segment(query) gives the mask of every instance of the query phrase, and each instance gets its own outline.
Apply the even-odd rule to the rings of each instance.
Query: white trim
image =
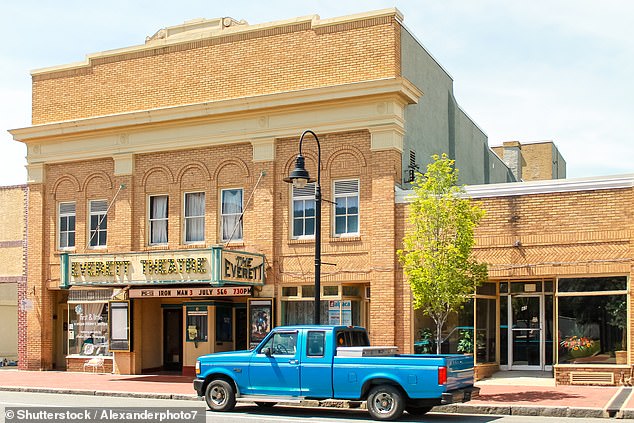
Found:
[[[332,225],[331,232],[331,236],[335,238],[358,237],[361,232],[361,222],[360,191],[361,188],[360,183],[360,178],[348,178],[344,179],[332,180],[332,187],[333,199],[335,203],[332,208],[331,219]],[[344,232],[337,235],[336,228],[336,220],[337,216],[336,211],[336,204],[337,198],[344,198],[353,197],[355,193],[344,193],[338,194],[336,191],[336,184],[339,182],[351,182],[356,180],[357,215],[357,232]],[[344,215],[346,220],[346,226],[347,228],[348,218],[355,215],[348,214],[346,206],[346,214]]]
[[[571,192],[614,189],[625,189],[634,187],[634,174],[625,174],[625,175],[553,180],[491,184],[465,186],[467,196],[473,198],[485,198],[541,194]],[[414,190],[404,190],[397,186],[395,200],[396,204],[403,203],[408,203],[412,201],[414,194]]]
[[[239,220],[239,226],[241,229],[242,234],[238,239],[235,234],[237,226],[231,228],[232,232],[231,234],[232,238],[230,239],[224,239],[223,234],[223,218],[226,214],[223,214],[223,194],[225,191],[236,190],[241,190],[241,209],[240,213],[230,213],[226,216],[234,216],[236,215],[240,217],[244,212],[244,187],[238,186],[233,187],[225,187],[220,189],[220,197],[218,207],[219,217],[220,217],[218,226],[219,238],[223,243],[227,242],[232,243],[242,243],[244,240],[244,223],[242,219]]]
[[[205,191],[197,191],[187,191],[183,192],[182,199],[182,245],[203,245],[206,243],[207,221],[206,223],[207,209],[207,196]],[[204,200],[204,208],[202,216],[187,216],[186,213],[186,198],[188,194],[203,194]],[[199,218],[202,217],[203,219],[203,229],[202,240],[198,241],[187,241],[187,235],[186,237],[188,219],[195,218]]]
[[[152,247],[159,246],[164,246],[168,245],[169,239],[169,194],[166,193],[162,194],[148,194],[147,197],[147,245]],[[152,221],[151,201],[152,197],[163,197],[167,197],[167,215],[164,220],[167,220],[167,242],[161,243],[152,243],[152,227],[151,225]],[[162,220],[164,219],[154,219],[154,221]]]

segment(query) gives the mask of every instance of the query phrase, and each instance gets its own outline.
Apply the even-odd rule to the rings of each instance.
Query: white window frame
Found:
[[[88,223],[87,227],[88,231],[88,248],[95,249],[102,249],[107,247],[107,237],[108,233],[107,228],[108,220],[107,218],[108,200],[104,199],[99,199],[97,200],[89,200],[88,205]],[[91,229],[92,225],[92,220],[93,216],[97,216],[97,221],[98,225],[101,219],[101,225],[105,220],[106,226],[104,230],[100,224],[99,228],[101,228],[96,230],[94,238],[92,234],[93,230]],[[104,202],[107,208],[102,212],[93,212],[93,204],[98,202]],[[101,232],[105,232],[106,236],[106,242],[103,246],[99,244],[99,236]],[[92,239],[96,239],[97,245],[92,245]],[[102,215],[106,217],[102,219],[98,217]]]
[[[242,242],[244,235],[244,222],[240,219],[240,231],[236,230],[234,233],[234,227],[230,227],[230,237],[233,233],[233,237],[230,239],[224,237],[224,216],[240,216],[244,211],[244,189],[241,187],[228,187],[220,190],[219,212],[220,216],[219,229],[219,235],[222,242]],[[225,191],[231,191],[234,190],[241,190],[241,204],[239,213],[223,213],[223,197]],[[241,236],[236,236],[241,233]]]
[[[147,207],[147,220],[148,224],[147,226],[148,230],[147,239],[148,245],[166,245],[169,241],[169,194],[153,194],[148,196]],[[152,197],[167,197],[167,213],[166,217],[162,218],[152,218]],[[152,242],[152,222],[167,221],[167,228],[166,226],[167,233],[167,242]]]
[[[204,244],[206,237],[206,224],[205,220],[206,214],[206,191],[192,191],[190,192],[185,192],[183,195],[183,209],[182,213],[183,219],[183,235],[184,244]],[[186,212],[187,210],[187,196],[193,194],[203,194],[203,208],[202,215],[197,215],[187,216]],[[190,220],[202,218],[203,225],[202,226],[202,239],[198,240],[187,240],[187,231],[188,225]]]
[[[57,246],[59,250],[74,250],[76,246],[76,234],[76,201],[67,201],[63,202],[58,202],[58,219],[57,242]],[[71,232],[70,230],[62,231],[62,219],[64,218],[69,219],[71,216],[75,218],[74,228]],[[74,209],[72,213],[62,213],[62,205],[66,204],[73,204]],[[74,235],[74,241],[72,246],[68,244],[68,235],[72,232]],[[63,247],[61,241],[64,234],[66,235],[66,241],[67,245]],[[67,227],[68,229],[68,221],[67,223]]]
[[[333,181],[332,191],[334,204],[332,210],[332,236],[340,238],[347,237],[356,237],[360,235],[360,228],[361,224],[360,217],[360,181],[357,177],[353,179],[342,179]],[[348,218],[351,216],[357,216],[357,232],[351,232],[337,233],[336,220],[337,216],[336,211],[337,206],[336,204],[338,198],[346,198],[356,196],[350,192],[341,192],[341,187],[338,193],[337,184],[340,183],[349,183],[351,182],[356,182],[357,214],[348,214],[347,211],[348,207],[346,207],[346,227],[348,226]]]
[[[291,199],[290,206],[290,215],[289,217],[290,221],[289,230],[291,239],[297,239],[299,240],[304,239],[309,240],[315,238],[316,214],[316,201],[315,196],[316,184],[314,183],[307,183],[305,187],[300,189],[304,191],[313,187],[313,195],[295,195],[295,187],[291,185],[290,188],[290,195]],[[294,214],[295,210],[295,201],[302,201],[303,205],[304,216],[300,218],[303,222],[303,234],[297,236],[294,231],[295,227],[295,218]],[[306,207],[306,201],[312,201],[314,202],[315,215],[311,217],[314,221],[313,226],[313,234],[305,234],[306,230],[306,220],[307,218],[305,213]]]

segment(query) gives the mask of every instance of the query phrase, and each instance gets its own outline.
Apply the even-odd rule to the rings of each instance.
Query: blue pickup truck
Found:
[[[479,390],[473,386],[474,378],[473,357],[466,355],[442,355],[396,354],[395,347],[371,347],[365,329],[360,327],[301,325],[274,328],[254,350],[210,354],[197,358],[194,387],[199,396],[203,397],[212,411],[231,411],[238,400],[254,402],[261,407],[269,407],[281,402],[298,403],[304,400],[324,400],[329,399],[359,401],[367,401],[367,409],[375,420],[394,420],[399,418],[405,410],[412,415],[423,415],[436,405],[469,401]]]

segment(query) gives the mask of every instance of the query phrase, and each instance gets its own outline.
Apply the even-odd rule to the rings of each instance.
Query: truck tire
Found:
[[[236,402],[235,391],[231,383],[221,379],[217,379],[211,381],[208,385],[205,392],[205,400],[209,408],[213,411],[218,411],[222,412],[227,411],[231,411],[235,406]]]
[[[410,415],[415,416],[421,416],[429,412],[433,407],[429,406],[424,406],[408,405],[404,408]]]
[[[367,400],[367,408],[373,419],[377,420],[388,421],[395,420],[401,417],[404,411],[405,403],[403,395],[397,387],[390,385],[379,385],[372,388],[369,393]]]

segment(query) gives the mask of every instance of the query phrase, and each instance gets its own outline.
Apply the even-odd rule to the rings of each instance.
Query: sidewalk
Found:
[[[551,379],[544,379],[525,377],[506,378],[498,377],[476,383],[481,388],[480,396],[468,403],[438,407],[433,411],[456,413],[514,415],[533,415],[567,417],[609,417],[634,418],[634,396],[630,394],[631,388],[615,387],[561,386],[555,387]],[[73,394],[146,397],[151,398],[197,400],[192,384],[193,377],[173,375],[118,375],[99,373],[85,373],[50,371],[20,371],[14,368],[1,368],[0,373],[0,390],[65,393]],[[608,412],[610,405],[619,394],[623,404]]]

